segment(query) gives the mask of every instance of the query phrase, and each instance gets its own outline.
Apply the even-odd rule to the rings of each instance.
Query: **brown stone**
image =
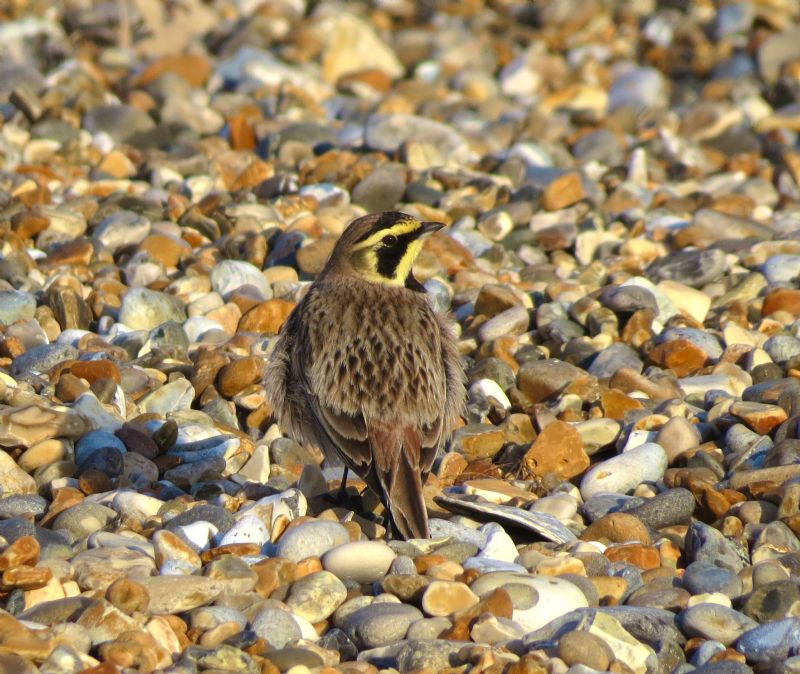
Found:
[[[160,57],[150,63],[136,78],[136,86],[145,87],[167,72],[176,74],[185,80],[193,87],[199,87],[205,84],[211,73],[211,65],[208,59],[203,55],[187,53],[188,54],[173,54]]]
[[[264,359],[258,356],[252,355],[232,361],[221,369],[217,378],[217,388],[224,397],[232,397],[247,387],[261,380],[264,368]]]
[[[448,616],[458,611],[462,611],[476,605],[480,600],[470,589],[467,585],[461,582],[444,580],[434,580],[426,589],[421,599],[421,606],[427,615],[436,616]]]
[[[102,359],[98,360],[75,361],[68,366],[68,371],[75,376],[86,380],[91,384],[100,379],[110,379],[117,383],[121,382],[121,377],[119,368],[117,364],[109,360]]]
[[[497,284],[485,284],[480,290],[475,301],[475,313],[479,315],[484,315],[490,318],[499,314],[508,309],[521,304],[519,297],[509,288],[505,285]]]
[[[134,580],[127,578],[119,578],[110,584],[106,591],[106,599],[117,608],[126,614],[131,615],[135,612],[146,612],[150,601],[149,593],[143,586]]]
[[[23,239],[33,238],[49,226],[49,218],[37,212],[27,210],[12,215],[11,222],[12,231],[14,231]]]
[[[626,413],[632,410],[641,409],[643,406],[641,402],[627,395],[618,389],[614,388],[604,390],[601,396],[601,403],[604,416],[613,419],[620,420],[624,420]]]
[[[60,245],[54,250],[50,252],[43,262],[49,266],[68,266],[72,267],[81,266],[89,266],[94,252],[94,248],[92,242],[83,238],[78,240],[70,241]]]
[[[559,210],[572,205],[585,198],[586,195],[580,175],[576,173],[566,173],[556,178],[548,184],[541,196],[541,206],[547,210]]]
[[[441,634],[439,638],[461,641],[469,641],[470,630],[472,623],[485,613],[491,614],[496,617],[511,618],[513,613],[513,604],[509,594],[504,588],[496,588],[493,593],[473,606],[455,614],[453,626]]]
[[[423,594],[426,589],[433,581],[426,576],[411,574],[392,574],[385,577],[381,582],[381,586],[384,592],[394,595],[404,602],[419,603]]]
[[[84,500],[84,494],[78,490],[70,487],[63,487],[56,490],[52,501],[40,524],[45,527],[56,518],[60,513]]]
[[[590,576],[589,579],[593,584],[598,593],[600,606],[611,606],[618,605],[622,598],[626,593],[628,589],[628,582],[624,578],[607,576]]]
[[[213,384],[219,372],[229,361],[228,357],[217,351],[205,349],[196,352],[196,357],[194,371],[190,381],[198,396],[202,395],[208,386]]]
[[[675,339],[660,344],[653,348],[648,355],[649,359],[655,364],[661,367],[671,369],[679,378],[688,376],[696,372],[706,365],[708,361],[708,354],[691,341],[684,339]]]
[[[787,312],[795,317],[800,316],[800,290],[789,288],[776,288],[766,294],[763,301],[761,313],[764,318],[778,311]]]
[[[554,421],[544,428],[525,455],[523,465],[530,476],[542,477],[547,474],[553,473],[564,479],[570,479],[583,473],[589,466],[590,460],[583,448],[583,442],[579,432],[570,424],[560,421]]]
[[[26,658],[39,661],[46,659],[50,654],[55,646],[55,641],[52,637],[41,635],[25,626],[13,616],[4,611],[0,616],[0,654],[14,654]]]
[[[757,402],[741,401],[736,401],[730,406],[729,410],[730,414],[742,420],[746,425],[759,434],[768,434],[777,426],[784,422],[788,418],[785,410],[781,406]]]
[[[230,117],[228,121],[228,127],[230,131],[230,139],[231,145],[235,150],[244,151],[252,150],[256,147],[257,139],[251,120],[248,115],[237,113]]]
[[[229,188],[232,192],[245,189],[250,189],[274,175],[274,169],[272,165],[257,158],[246,168],[238,174],[231,184]]]
[[[271,334],[277,334],[281,327],[288,317],[294,307],[295,303],[279,299],[270,299],[253,307],[244,314],[239,322],[237,331],[244,332],[251,332]]]
[[[177,267],[183,256],[190,254],[192,249],[186,242],[179,238],[158,232],[149,234],[140,245],[140,250],[147,252],[152,258],[160,262],[166,267],[172,268]]]
[[[22,536],[6,548],[0,556],[0,570],[6,570],[16,566],[25,565],[34,566],[38,563],[41,548],[37,540],[32,536]]]
[[[634,565],[642,569],[651,569],[661,567],[661,559],[657,547],[633,543],[631,544],[624,544],[607,548],[604,553],[606,557],[613,562],[623,561]]]
[[[634,516],[626,513],[617,512],[605,515],[597,519],[581,532],[580,539],[587,541],[591,540],[614,543],[622,543],[634,541],[645,544],[650,544],[650,537],[647,526]]]
[[[105,473],[98,469],[89,469],[82,472],[79,479],[79,487],[82,492],[87,495],[93,494],[104,493],[113,489],[113,480]]]
[[[279,586],[288,584],[294,581],[297,571],[297,564],[287,559],[277,557],[266,559],[251,566],[251,568],[258,576],[255,588],[256,592],[263,597],[268,598]]]
[[[31,590],[43,587],[53,578],[52,570],[48,567],[43,566],[41,567],[17,566],[3,572],[0,584],[0,588],[6,591],[13,589]]]

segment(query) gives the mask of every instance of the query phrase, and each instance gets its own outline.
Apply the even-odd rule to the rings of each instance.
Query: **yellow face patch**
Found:
[[[422,234],[422,223],[410,218],[398,222],[391,226],[380,230],[354,245],[350,252],[350,261],[353,271],[362,278],[371,282],[397,286],[403,286],[411,271],[413,264],[423,245]]]

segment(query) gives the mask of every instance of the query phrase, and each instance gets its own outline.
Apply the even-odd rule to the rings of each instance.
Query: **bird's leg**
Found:
[[[340,487],[337,496],[339,501],[351,505],[349,497],[347,493],[347,486],[348,468],[346,465],[343,470]]]

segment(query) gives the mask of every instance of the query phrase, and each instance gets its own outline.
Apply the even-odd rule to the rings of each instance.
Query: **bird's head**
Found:
[[[343,233],[334,249],[328,264],[328,268],[336,268],[369,282],[418,288],[418,284],[412,274],[412,266],[422,248],[426,236],[444,227],[442,222],[423,222],[407,214],[399,212],[384,212],[361,217],[352,222]]]

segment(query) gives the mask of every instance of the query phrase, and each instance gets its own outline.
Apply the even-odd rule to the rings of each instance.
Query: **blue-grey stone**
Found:
[[[796,283],[800,274],[800,255],[778,254],[769,257],[762,266],[762,271],[770,284],[790,285]]]
[[[680,339],[688,341],[692,343],[706,353],[710,359],[716,361],[722,356],[723,350],[722,346],[717,338],[712,334],[708,332],[694,328],[682,327],[666,329],[662,334],[657,337],[656,342],[661,343]]]
[[[717,566],[737,572],[749,564],[749,554],[748,549],[732,539],[727,537],[718,530],[702,522],[693,521],[687,532],[685,542],[685,552],[687,560],[709,562]]]
[[[0,292],[0,325],[10,325],[19,320],[27,320],[34,317],[36,306],[36,301],[34,296],[30,293],[14,290],[4,290]]]
[[[4,498],[0,498],[0,519],[7,519],[16,517],[25,514],[32,514],[36,516],[42,515],[46,511],[48,504],[47,499],[35,494],[15,494]]]
[[[764,664],[783,660],[800,650],[800,621],[796,617],[786,618],[786,619],[757,626],[743,634],[739,639],[736,645],[737,650],[743,654],[749,663]]]
[[[683,631],[689,636],[717,641],[727,646],[733,644],[742,634],[758,625],[756,621],[744,614],[732,608],[717,603],[701,603],[690,607],[681,612],[678,617],[678,623]]]
[[[781,364],[785,363],[792,358],[800,354],[800,340],[795,337],[787,335],[774,335],[766,340],[763,347],[773,361]]]
[[[629,368],[641,373],[644,366],[643,362],[632,348],[622,342],[616,342],[607,348],[602,350],[594,359],[588,368],[588,373],[600,379],[609,378],[615,374],[620,368]]]
[[[102,430],[96,430],[88,433],[79,439],[75,446],[75,460],[77,464],[81,464],[89,458],[89,456],[99,449],[105,447],[110,447],[115,449],[122,453],[126,453],[127,449],[124,443],[113,433]]]
[[[64,361],[75,359],[79,356],[78,350],[70,345],[55,343],[33,347],[16,358],[11,365],[12,374],[16,375],[30,373],[47,373],[54,366]]]
[[[742,582],[736,573],[730,569],[720,567],[707,560],[693,561],[686,567],[683,580],[683,587],[694,595],[717,592],[724,594],[732,598],[742,595]]]

